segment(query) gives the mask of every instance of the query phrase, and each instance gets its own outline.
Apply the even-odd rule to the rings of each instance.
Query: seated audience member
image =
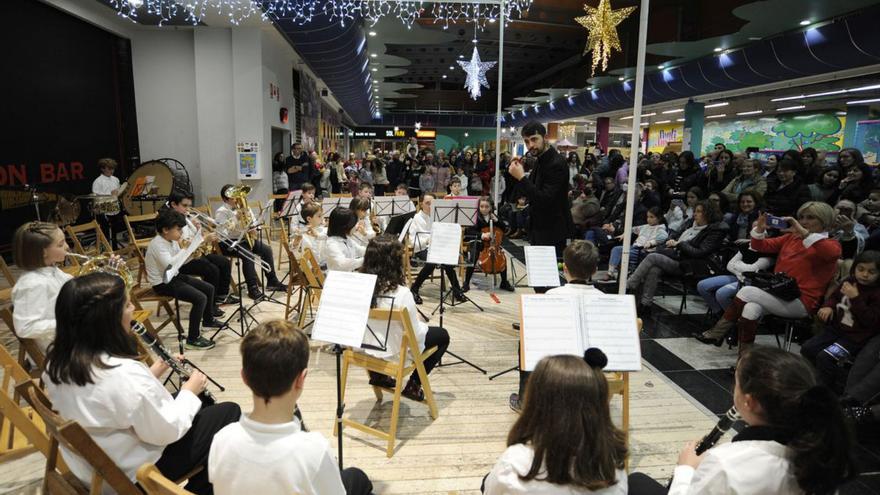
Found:
[[[353,239],[358,223],[357,215],[351,210],[347,208],[337,207],[330,214],[327,231],[327,240],[325,246],[325,255],[328,270],[347,271],[354,271],[362,266],[365,245]]]
[[[320,433],[306,431],[300,418],[296,417],[297,403],[304,389],[308,371],[309,339],[289,322],[276,320],[262,323],[244,337],[240,346],[242,361],[241,378],[253,394],[253,411],[249,414],[242,414],[239,422],[227,425],[215,435],[208,459],[208,474],[217,495],[255,493],[277,494],[292,493],[307,495],[330,494],[369,495],[372,491],[372,484],[364,472],[356,468],[346,468],[341,473],[327,441]]]
[[[241,239],[242,247],[248,249],[266,263],[268,269],[267,273],[266,288],[279,291],[286,291],[287,286],[279,281],[274,270],[274,260],[271,247],[255,238],[253,245],[246,241],[245,230],[249,225],[242,225],[240,214],[236,201],[227,194],[234,186],[227,184],[222,187],[220,195],[224,203],[217,210],[214,217],[221,230],[229,237],[233,239]],[[263,297],[254,262],[239,255],[237,250],[230,247],[229,243],[221,242],[221,250],[225,256],[239,257],[244,276],[248,294],[251,299],[258,300]]]
[[[729,202],[733,202],[737,200],[740,194],[748,190],[756,192],[762,196],[766,193],[767,187],[767,183],[765,178],[759,174],[759,165],[756,160],[746,159],[740,168],[740,174],[732,179],[721,192],[726,196]]]
[[[422,194],[419,212],[413,218],[409,231],[409,238],[413,251],[413,258],[423,261],[427,259],[428,248],[431,242],[431,233],[433,222],[431,211],[434,195],[428,192]],[[431,263],[425,263],[417,275],[410,290],[417,305],[423,303],[419,293],[422,285],[438,265]],[[454,300],[462,302],[466,299],[460,286],[454,267],[443,264],[442,268],[450,284]]]
[[[694,210],[696,205],[703,197],[703,193],[701,189],[697,187],[692,187],[685,195],[684,200],[678,199],[673,199],[665,216],[668,231],[671,237],[677,237],[682,232],[691,226],[694,216]]]
[[[181,478],[197,467],[206,465],[211,442],[216,432],[240,418],[240,407],[234,403],[223,403],[204,407],[198,396],[206,389],[207,379],[201,372],[195,370],[174,398],[165,388],[160,380],[170,367],[159,359],[149,368],[139,360],[138,348],[130,328],[134,310],[121,277],[98,272],[71,279],[62,288],[56,304],[57,336],[47,355],[48,364],[44,379],[46,390],[54,408],[63,418],[78,422],[119,468],[134,482],[137,468],[146,463],[154,463],[161,473],[171,479]],[[92,470],[86,461],[62,447],[63,458],[78,479],[88,486],[92,480]],[[213,493],[205,469],[188,480],[186,489],[197,494]]]
[[[191,259],[180,268],[180,273],[198,277],[214,286],[215,299],[217,304],[238,304],[238,298],[230,293],[232,264],[228,258],[215,252],[210,252],[195,259]],[[186,216],[193,205],[193,194],[185,192],[173,191],[169,196],[167,207],[183,215],[186,221],[186,226],[182,229],[181,244],[191,242],[199,228]],[[204,242],[213,245],[218,241],[218,235],[213,232],[209,233],[203,232]]]
[[[698,185],[701,175],[701,171],[693,153],[689,151],[684,151],[678,157],[678,168],[671,172],[671,175],[666,185],[668,186],[667,195],[672,196],[683,197],[688,190]]]
[[[223,316],[223,312],[216,307],[214,286],[204,280],[181,273],[176,274],[172,279],[166,281],[166,272],[167,268],[178,263],[186,254],[179,244],[183,229],[187,225],[185,217],[175,210],[167,209],[159,213],[156,219],[156,235],[148,244],[144,258],[147,280],[157,294],[173,297],[192,304],[189,320],[189,325],[186,343],[187,349],[205,350],[215,347],[214,342],[200,335],[200,320],[205,327],[220,327],[224,324],[214,318]]]
[[[757,192],[747,190],[739,194],[737,201],[737,211],[727,217],[727,221],[729,228],[729,240],[737,245],[742,244],[748,244],[750,241],[750,233],[753,225],[759,215],[762,198]]]
[[[869,193],[868,198],[857,205],[857,220],[863,225],[872,233],[880,226],[880,189],[875,188]]]
[[[13,323],[16,336],[23,339],[33,339],[44,353],[55,337],[56,320],[55,313],[55,302],[61,287],[73,277],[61,270],[57,265],[63,263],[68,253],[68,248],[63,231],[55,223],[39,222],[28,222],[17,228],[13,238],[13,258],[16,265],[23,271],[13,287],[11,295],[13,307]]]
[[[765,203],[770,214],[780,217],[793,216],[803,204],[810,200],[811,195],[808,188],[797,176],[798,165],[794,161],[783,159],[778,165],[776,174],[779,180],[778,186],[774,189],[769,188],[764,198]]]
[[[594,493],[606,495],[627,493],[627,479],[624,469],[627,453],[626,435],[614,425],[610,417],[608,384],[601,368],[603,361],[587,363],[578,356],[559,355],[542,358],[531,375],[524,398],[522,413],[512,427],[507,438],[507,447],[484,480],[483,494],[491,495],[537,493],[542,494]],[[601,360],[607,361],[600,351]]]
[[[407,309],[419,348],[417,353],[433,347],[439,348],[424,361],[425,372],[429,373],[439,364],[449,345],[449,333],[441,327],[430,327],[421,320],[412,292],[406,286],[403,262],[403,246],[394,236],[382,235],[373,239],[367,247],[361,272],[376,275],[377,279],[374,291],[372,306],[384,309]],[[386,351],[365,348],[365,352],[386,360],[398,360],[403,337],[403,329],[399,322],[392,322],[389,331],[385,345]],[[414,370],[402,392],[404,396],[417,401],[424,401],[424,394],[418,373]],[[370,384],[393,389],[396,384],[394,379],[386,375],[370,372]],[[378,347],[382,345],[369,330],[364,333],[364,342]],[[371,320],[368,325],[374,329],[386,329],[387,321]]]
[[[701,272],[719,272],[722,267],[714,266],[715,262],[709,257],[718,253],[727,233],[727,225],[721,220],[721,212],[713,205],[705,201],[700,201],[695,205],[693,226],[686,230],[676,239],[666,240],[665,248],[650,254],[640,262],[638,268],[627,279],[627,290],[640,293],[636,303],[640,314],[649,315],[653,298],[662,275],[680,276],[686,274],[682,269],[682,261],[688,260],[693,265],[702,264]],[[699,277],[694,269],[694,276]]]
[[[491,236],[488,230],[483,233],[483,229],[488,229],[490,224],[490,219],[493,220],[493,226],[499,228],[502,232],[506,227],[503,222],[498,219],[493,212],[493,208],[491,199],[485,196],[479,199],[479,212],[475,225],[465,228],[465,237],[468,239],[475,239],[476,241],[471,243],[470,249],[474,250],[474,265],[467,266],[462,292],[468,292],[470,281],[474,272],[475,267],[479,260],[478,254],[482,250],[483,242],[490,242]],[[510,284],[507,277],[507,271],[506,267],[498,273],[500,280],[499,288],[506,291],[514,292],[516,290]]]
[[[662,217],[659,207],[653,207],[647,211],[646,217],[647,223],[643,225],[634,226],[631,231],[638,236],[631,246],[629,267],[634,268],[638,263],[639,259],[643,252],[657,247],[663,244],[667,240],[668,234],[665,226],[662,222]],[[622,256],[623,246],[614,246],[611,251],[608,270],[605,279],[608,280],[613,280],[617,278]],[[618,239],[622,239],[622,234]]]
[[[599,250],[591,241],[574,240],[563,250],[563,273],[566,283],[562,286],[549,289],[546,294],[556,295],[563,294],[604,294],[588,282],[596,272],[599,259]],[[522,398],[531,372],[519,370],[519,385],[517,393],[512,393],[509,398],[509,406],[515,411],[519,412]]]
[[[841,391],[842,387],[838,385],[842,378],[840,372],[848,362],[855,358],[869,340],[880,333],[880,264],[880,251],[864,251],[854,259],[850,276],[827,298],[817,313],[818,318],[826,324],[823,333],[808,340],[801,346],[801,354],[816,366],[820,380],[834,390]]]
[[[835,240],[828,238],[828,228],[833,224],[834,211],[828,204],[817,202],[806,202],[798,211],[798,219],[784,217],[790,227],[782,229],[783,235],[773,238],[766,238],[767,222],[765,213],[760,215],[752,232],[751,249],[760,253],[777,255],[774,273],[783,272],[795,280],[800,296],[790,300],[770,293],[754,286],[747,286],[740,289],[720,320],[710,329],[702,333],[702,341],[717,341],[736,327],[741,354],[753,344],[760,318],[766,313],[786,318],[805,318],[814,312],[823,294],[837,271],[837,260],[841,254],[840,244]]]
[[[838,185],[838,194],[835,198],[849,200],[855,203],[859,203],[865,200],[874,186],[871,167],[863,163],[861,165],[850,167],[846,174],[841,180]]]
[[[852,452],[852,440],[836,398],[830,390],[817,382],[808,363],[801,357],[778,348],[757,346],[742,355],[736,369],[733,402],[747,427],[733,437],[731,442],[718,445],[698,456],[695,451],[696,442],[690,442],[681,450],[668,495],[701,494],[740,494],[747,495],[780,494],[835,494],[839,486],[856,475],[858,471]],[[629,492],[634,495],[666,494],[667,490],[643,474],[635,473],[629,477]]]
[[[295,229],[291,229],[290,242],[292,252],[300,259],[307,248],[311,251],[319,265],[326,266],[325,250],[327,239],[327,230],[324,226],[323,211],[320,204],[314,203],[302,207],[301,212],[302,221]]]
[[[733,153],[729,150],[723,150],[718,153],[716,161],[710,164],[701,181],[701,189],[708,193],[718,192],[719,193],[724,190],[733,179],[736,173]]]
[[[516,239],[528,237],[527,229],[529,224],[529,219],[530,209],[527,196],[521,195],[516,197],[516,202],[509,215],[510,232],[509,237],[512,239]]]
[[[587,230],[596,226],[600,226],[604,215],[601,213],[598,198],[595,196],[592,182],[586,182],[580,191],[578,196],[573,199],[571,209],[572,220],[576,230],[575,237],[579,239],[583,238]]]
[[[839,192],[838,188],[838,184],[840,180],[840,169],[833,167],[824,170],[819,176],[817,181],[808,186],[811,194],[811,199],[815,201],[820,201],[828,203],[832,202]]]
[[[850,270],[852,262],[856,255],[864,250],[869,233],[865,227],[855,220],[857,206],[851,200],[840,200],[834,207],[835,216],[833,225],[829,230],[829,236],[841,244],[842,253],[839,265],[840,270],[835,281],[841,280],[850,276]]]

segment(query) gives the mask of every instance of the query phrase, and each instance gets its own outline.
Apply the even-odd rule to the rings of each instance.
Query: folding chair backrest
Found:
[[[288,230],[286,226],[286,222],[281,222],[280,233],[280,242],[279,242],[282,251],[289,261],[290,269],[290,275],[289,280],[292,285],[306,285],[307,281],[293,252],[290,246]]]
[[[324,274],[320,267],[320,266],[311,250],[307,248],[304,251],[300,262],[302,271],[306,277],[306,281],[313,287],[322,288],[324,284]]]
[[[124,218],[130,241],[131,253],[138,261],[139,266],[138,271],[138,277],[137,281],[139,285],[146,275],[145,260],[145,256],[146,248],[153,237],[144,237],[138,238],[135,234],[135,226],[148,222],[153,223],[157,217],[158,213],[154,213],[132,216],[126,215]]]
[[[103,233],[98,222],[94,220],[87,223],[73,226],[67,225],[65,229],[73,244],[75,252],[82,255],[94,256],[104,254],[111,254],[113,250],[109,242]],[[95,245],[86,250],[84,247],[80,238],[80,234],[86,234],[92,231],[95,231]]]
[[[137,479],[140,485],[148,495],[182,495],[193,494],[163,475],[154,464],[144,464],[137,471]]]
[[[44,482],[48,493],[81,493],[84,487],[81,482],[69,476],[65,476],[58,471],[59,444],[79,456],[94,470],[89,493],[101,493],[103,483],[107,483],[119,495],[143,495],[137,487],[103,450],[94,441],[81,425],[73,421],[64,419],[53,410],[51,402],[43,391],[37,386],[35,381],[29,380],[17,386],[16,390],[30,404],[43,420],[50,438],[50,448]]]
[[[210,211],[210,215],[213,217],[216,211],[224,202],[221,196],[209,196],[207,200],[207,205]]]
[[[18,384],[32,380],[28,374],[4,346],[0,346],[0,407],[0,431],[3,435],[0,439],[0,462],[31,453],[35,448],[45,455],[49,453],[49,439],[45,432],[43,424],[30,408],[20,406],[20,398],[15,388]]]
[[[15,331],[13,321],[13,306],[0,309],[0,318],[17,338],[19,342],[18,364],[24,368],[25,358],[29,357],[36,366],[33,376],[37,377],[42,373],[45,368],[46,357],[43,351],[34,339],[20,338]]]
[[[0,271],[8,283],[11,288],[16,282],[16,278],[11,271],[4,258],[0,255]]]

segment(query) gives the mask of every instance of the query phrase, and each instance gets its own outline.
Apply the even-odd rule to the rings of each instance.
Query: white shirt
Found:
[[[349,236],[353,241],[361,245],[364,251],[371,240],[377,236],[370,220],[369,214],[362,219],[358,220],[358,224],[363,226],[364,233],[359,232],[356,227]]]
[[[579,284],[567,283],[564,285],[547,290],[546,294],[560,295],[561,294],[572,294],[595,295],[603,295],[605,294],[590,284]]]
[[[714,494],[735,493],[739,495],[787,494],[798,495],[803,493],[794,476],[792,463],[793,452],[786,446],[774,441],[751,440],[726,443],[710,449],[696,470],[689,466],[677,466],[674,471],[673,481],[668,495],[699,494]]]
[[[134,482],[137,469],[144,463],[155,463],[160,457],[165,447],[183,437],[190,428],[194,417],[201,407],[201,401],[189,391],[182,389],[174,399],[145,365],[137,360],[112,357],[105,354],[102,361],[112,367],[105,369],[93,368],[92,383],[82,386],[72,384],[55,384],[44,374],[47,393],[57,411],[64,418],[77,421],[123,472]],[[86,462],[63,447],[63,457],[74,474],[88,486],[91,482],[92,470]],[[104,483],[104,493],[113,493],[108,485]]]
[[[516,444],[507,448],[502,454],[486,478],[484,495],[521,494],[552,495],[550,494],[570,495],[579,494],[626,495],[628,490],[626,473],[622,470],[615,470],[617,483],[607,488],[596,491],[588,490],[536,480],[522,481],[519,476],[529,473],[534,457],[534,450],[527,444]],[[547,473],[543,470],[538,474],[538,478],[544,477]]]
[[[112,175],[108,176],[102,174],[93,181],[92,188],[92,193],[97,195],[110,196],[114,190],[117,190],[120,186],[120,182],[118,178]],[[110,215],[115,215],[120,212],[117,212]]]
[[[54,339],[56,326],[55,313],[55,306],[56,300],[62,286],[73,277],[55,266],[48,266],[25,272],[14,285],[11,295],[13,308],[13,322],[17,336],[21,338],[34,339],[43,352]]]
[[[327,239],[325,247],[325,255],[328,270],[346,271],[349,272],[355,271],[363,265],[364,247],[351,239],[334,236]]]
[[[245,232],[240,227],[237,221],[230,222],[231,219],[235,219],[237,216],[237,210],[224,203],[216,210],[214,218],[219,225],[219,229],[225,234],[235,240]],[[251,211],[252,218],[256,218],[252,208]]]
[[[208,459],[208,474],[216,495],[261,494],[345,494],[338,466],[327,441],[319,432],[302,432],[299,420],[281,424],[267,424],[253,421],[246,415],[242,415],[239,422],[227,425],[214,436]]]
[[[367,344],[381,347],[381,341],[376,339],[384,339],[387,330],[386,351],[371,349],[364,349],[367,353],[386,360],[396,359],[401,348],[403,333],[403,327],[399,321],[393,320],[389,324],[388,320],[370,319],[362,341]],[[410,289],[405,286],[398,286],[395,292],[384,294],[376,299],[377,307],[383,309],[407,309],[418,344],[420,350],[424,350],[426,335],[428,331],[428,325],[419,319],[419,313]]]
[[[165,283],[164,278],[165,272],[169,266],[178,262],[180,258],[186,255],[186,251],[182,250],[177,241],[167,241],[158,234],[150,242],[147,248],[145,256],[145,266],[147,279],[151,286],[155,286]]]
[[[431,216],[420,210],[414,217],[409,230],[410,244],[413,248],[415,254],[429,248],[431,237],[431,232],[433,221]]]
[[[301,259],[306,249],[310,249],[315,258],[322,267],[326,265],[326,257],[325,252],[327,240],[326,228],[322,226],[314,228],[315,235],[312,235],[306,225],[301,224],[290,237],[291,241],[297,234],[302,236],[299,245],[295,247],[291,244],[292,250],[298,259]]]

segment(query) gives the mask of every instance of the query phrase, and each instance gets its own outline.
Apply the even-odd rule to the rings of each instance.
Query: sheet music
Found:
[[[457,223],[439,222],[434,221],[432,225],[431,238],[426,261],[429,263],[448,265],[457,265],[461,248],[461,228]]]
[[[354,272],[329,271],[326,277],[319,306],[315,320],[312,335],[313,339],[357,348],[361,347],[369,315],[370,305],[377,277],[373,274],[366,274]]]
[[[297,217],[302,213],[300,212],[301,206],[300,200],[302,192],[301,190],[296,190],[288,193],[288,194],[284,201],[284,204],[281,210],[281,215],[287,217]]]
[[[351,200],[351,198],[323,198],[322,201],[323,218],[329,218],[329,217],[333,210],[339,207],[346,207]]]
[[[527,273],[529,281],[528,285],[532,287],[556,287],[560,286],[560,280],[555,248],[552,246],[524,246]]]
[[[608,364],[605,369],[611,371],[637,371],[641,369],[641,358],[634,295],[583,295],[581,302],[583,310],[581,314],[582,325],[586,339],[585,348],[594,347],[601,349],[606,355],[608,359]]]
[[[189,246],[184,250],[175,255],[174,261],[172,263],[165,271],[163,278],[164,283],[169,283],[173,278],[177,276],[181,267],[188,261],[190,257],[200,246],[204,241],[201,229],[198,229],[193,237]]]
[[[434,222],[447,222],[456,223],[463,226],[471,226],[476,224],[479,207],[479,199],[435,199],[432,204],[432,218]]]
[[[522,295],[521,300],[521,369],[531,372],[543,357],[562,354],[582,355],[583,344],[578,331],[580,324],[578,316],[578,295]]]
[[[392,196],[377,196],[372,199],[375,209],[375,215],[380,218],[400,215],[415,211],[415,206],[410,198],[406,197]]]

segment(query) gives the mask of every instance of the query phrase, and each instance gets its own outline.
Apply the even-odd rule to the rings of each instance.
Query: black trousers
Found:
[[[632,495],[664,495],[668,493],[668,488],[643,473],[635,472],[628,475],[628,493]]]
[[[213,487],[209,481],[207,466],[208,456],[213,438],[216,433],[228,424],[238,422],[241,416],[241,411],[238,404],[230,402],[226,402],[202,408],[196,415],[191,427],[181,439],[165,447],[160,458],[155,465],[163,475],[172,480],[181,478],[200,465],[204,468],[189,480],[185,489],[200,495],[213,495]]]
[[[192,309],[190,313],[187,340],[192,341],[197,340],[200,335],[200,320],[206,323],[213,320],[214,298],[214,287],[209,283],[181,273],[172,279],[169,283],[152,286],[157,294],[173,297],[192,304]]]
[[[802,355],[814,365],[817,371],[817,377],[826,385],[838,393],[842,392],[847,371],[839,364],[837,359],[823,351],[831,345],[837,343],[849,351],[851,358],[855,358],[865,343],[858,343],[839,333],[828,325],[824,332],[809,339],[803,344],[800,351]]]
[[[228,258],[222,255],[212,253],[190,261],[180,267],[180,273],[199,277],[203,280],[211,284],[215,289],[214,294],[217,299],[224,299],[229,293],[231,281],[231,263]]]
[[[411,288],[411,292],[418,293],[423,283],[437,267],[437,265],[432,263],[426,263],[419,272]],[[454,266],[442,265],[441,267],[447,278],[454,293],[460,293],[461,289]],[[423,250],[415,254],[414,257],[421,260],[425,260],[427,256],[427,250]]]
[[[240,258],[243,272],[247,287],[250,289],[256,288],[260,286],[256,271],[255,265],[252,261],[242,258],[233,250],[229,250],[225,244],[221,244],[221,251],[227,256],[231,256]],[[276,283],[278,280],[274,270],[274,262],[272,250],[269,246],[260,241],[255,241],[253,247],[249,250],[266,262],[269,267],[267,274],[269,283]],[[247,247],[246,241],[243,241],[243,247]]]
[[[425,349],[429,349],[436,346],[439,349],[423,361],[426,373],[430,373],[440,362],[445,353],[448,348],[450,341],[450,337],[448,333],[444,328],[431,326],[428,330],[425,340]],[[412,372],[411,379],[417,383],[420,383],[420,379],[416,371]]]
[[[118,243],[117,236],[121,233],[126,231],[123,216],[123,212],[115,215],[104,215],[102,214],[96,215],[96,219],[104,235],[111,244],[111,246],[114,251],[118,249]]]
[[[373,486],[367,475],[361,470],[354,467],[342,469],[341,474],[342,481],[347,495],[371,495],[373,490]]]

